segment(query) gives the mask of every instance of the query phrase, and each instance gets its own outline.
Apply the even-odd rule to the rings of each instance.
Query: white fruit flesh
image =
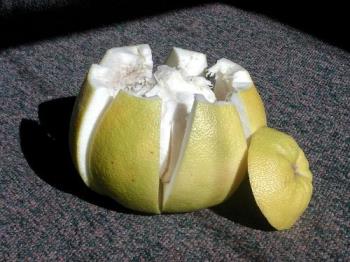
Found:
[[[78,116],[72,116],[78,124],[76,152],[76,166],[85,183],[100,193],[104,193],[99,189],[94,187],[89,180],[89,144],[96,125],[106,110],[121,89],[129,94],[148,99],[160,99],[162,104],[160,119],[160,136],[159,147],[160,185],[164,185],[164,194],[160,196],[160,203],[164,206],[171,194],[173,185],[185,151],[187,146],[194,115],[194,105],[198,100],[208,103],[233,104],[238,113],[246,139],[252,134],[244,106],[238,94],[240,91],[249,89],[253,84],[248,72],[240,66],[226,59],[218,60],[216,64],[208,70],[207,76],[215,76],[216,83],[213,91],[211,82],[203,76],[207,65],[206,55],[199,53],[175,47],[167,60],[166,65],[158,66],[154,74],[151,48],[147,45],[140,45],[109,49],[100,64],[91,66],[86,82],[81,92],[81,96],[85,95],[87,97],[77,99],[89,101],[75,105],[82,108],[76,109]]]

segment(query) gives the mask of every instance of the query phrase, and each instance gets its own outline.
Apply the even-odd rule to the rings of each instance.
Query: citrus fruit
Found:
[[[256,202],[263,214],[272,226],[280,230],[289,228],[297,221],[308,205],[311,198],[313,188],[312,185],[312,174],[309,168],[309,165],[304,153],[292,137],[284,133],[268,127],[262,127],[252,135],[248,152],[248,167],[249,179],[254,197]]]
[[[226,59],[221,59],[212,67],[208,69],[205,54],[179,48],[174,48],[166,61],[165,65],[158,66],[154,73],[151,49],[146,45],[110,48],[100,63],[91,66],[75,104],[70,131],[70,142],[73,161],[79,173],[86,185],[96,192],[111,197],[124,206],[134,210],[151,213],[172,212],[187,212],[216,205],[228,198],[241,182],[247,171],[247,140],[259,128],[266,125],[266,118],[263,103],[247,71],[242,67]],[[215,78],[214,87],[204,74]]]

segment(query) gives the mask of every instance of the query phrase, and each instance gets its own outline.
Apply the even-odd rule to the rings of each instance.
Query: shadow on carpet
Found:
[[[275,230],[268,222],[261,212],[255,201],[250,184],[249,180],[247,177],[241,184],[231,197],[223,203],[219,205],[212,208],[211,209],[213,212],[230,220],[234,222],[247,227],[264,231],[273,231]]]
[[[83,200],[98,206],[119,212],[137,214],[119,205],[114,201],[106,197],[100,195],[87,188],[76,171],[71,159],[69,150],[68,137],[70,119],[73,108],[75,97],[68,97],[48,101],[40,104],[38,109],[39,121],[23,119],[20,125],[20,138],[22,151],[28,163],[34,172],[44,181],[50,185],[62,191],[76,196]]]

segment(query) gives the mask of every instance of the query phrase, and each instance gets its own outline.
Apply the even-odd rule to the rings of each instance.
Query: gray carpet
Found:
[[[228,5],[215,3],[163,13],[153,16],[110,23],[96,27],[37,39],[0,49],[0,211],[0,261],[81,260],[187,261],[208,260],[222,261],[269,260],[273,261],[310,260],[348,260],[350,241],[349,198],[350,90],[350,56],[347,52],[265,17],[240,10]],[[249,196],[225,208],[220,207],[191,213],[153,216],[134,213],[86,189],[75,172],[69,158],[67,144],[67,128],[73,102],[89,66],[99,60],[108,48],[139,43],[150,43],[157,64],[161,63],[174,45],[207,53],[210,63],[221,57],[232,59],[248,69],[256,83],[266,106],[269,125],[293,135],[307,154],[314,176],[314,193],[309,207],[299,221],[291,230],[280,232],[271,230],[256,211]]]

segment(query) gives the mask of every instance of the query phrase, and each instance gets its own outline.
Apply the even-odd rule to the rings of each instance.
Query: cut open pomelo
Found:
[[[216,205],[228,198],[241,182],[246,173],[247,139],[259,128],[266,125],[266,118],[263,103],[247,71],[240,66],[226,59],[221,59],[212,67],[206,70],[207,60],[204,54],[175,47],[164,65],[158,66],[154,73],[151,50],[147,44],[110,49],[99,65],[92,65],[76,102],[72,118],[70,140],[72,156],[76,167],[86,185],[101,194],[109,196],[130,209],[151,213],[170,212],[187,212]],[[215,86],[205,77],[205,73],[215,77]]]

